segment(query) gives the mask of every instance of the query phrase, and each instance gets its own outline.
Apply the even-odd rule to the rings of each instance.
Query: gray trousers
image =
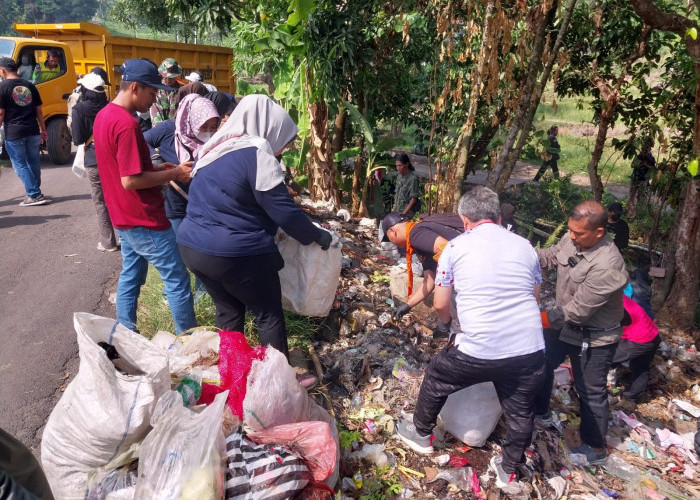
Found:
[[[93,166],[86,166],[85,170],[90,183],[91,193],[91,197],[96,211],[98,223],[98,228],[100,236],[100,241],[105,248],[113,248],[117,246],[117,241],[108,210],[104,201],[104,196],[99,175],[97,165]]]

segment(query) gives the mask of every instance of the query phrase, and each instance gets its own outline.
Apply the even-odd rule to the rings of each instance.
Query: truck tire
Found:
[[[68,163],[71,158],[71,134],[66,121],[66,117],[58,117],[50,121],[47,126],[48,138],[48,143],[47,145],[49,157],[52,163],[58,165],[62,165]]]

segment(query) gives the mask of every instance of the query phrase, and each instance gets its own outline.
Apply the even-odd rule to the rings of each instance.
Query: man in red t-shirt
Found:
[[[122,268],[118,285],[116,305],[118,322],[135,330],[137,304],[141,286],[145,283],[149,261],[162,277],[177,334],[196,326],[189,274],[180,256],[173,231],[165,213],[161,186],[172,180],[189,182],[192,162],[186,162],[179,165],[161,164],[159,170],[155,169],[150,159],[150,152],[134,114],[147,111],[153,103],[158,88],[168,88],[161,84],[156,64],[147,59],[130,59],[121,65],[122,82],[117,97],[97,114],[93,131],[99,174],[103,188],[105,201],[114,227],[121,240]]]

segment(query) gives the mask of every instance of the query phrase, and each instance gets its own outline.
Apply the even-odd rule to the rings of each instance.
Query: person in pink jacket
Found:
[[[624,308],[631,318],[631,323],[623,328],[623,334],[618,344],[614,355],[612,367],[614,369],[621,364],[628,361],[631,372],[631,381],[626,390],[622,393],[622,398],[636,402],[644,393],[648,383],[651,363],[661,341],[658,329],[653,320],[638,303],[624,294],[623,299]]]

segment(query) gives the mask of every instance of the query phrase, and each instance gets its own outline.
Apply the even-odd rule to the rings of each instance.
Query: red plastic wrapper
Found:
[[[329,477],[334,471],[336,464],[337,447],[327,422],[312,421],[280,425],[248,434],[251,439],[260,444],[280,444],[288,447],[294,453],[301,457],[309,467],[316,481],[320,482]]]
[[[229,390],[229,395],[227,403],[233,414],[243,419],[243,403],[246,393],[247,378],[250,371],[253,360],[262,360],[265,355],[265,347],[251,348],[243,334],[239,332],[221,331],[220,336],[219,361],[218,365],[221,379],[220,391]],[[206,392],[203,385],[203,397]]]
[[[461,467],[465,467],[469,464],[469,460],[465,457],[458,456],[454,455],[451,455],[448,464],[451,467],[457,468]]]

